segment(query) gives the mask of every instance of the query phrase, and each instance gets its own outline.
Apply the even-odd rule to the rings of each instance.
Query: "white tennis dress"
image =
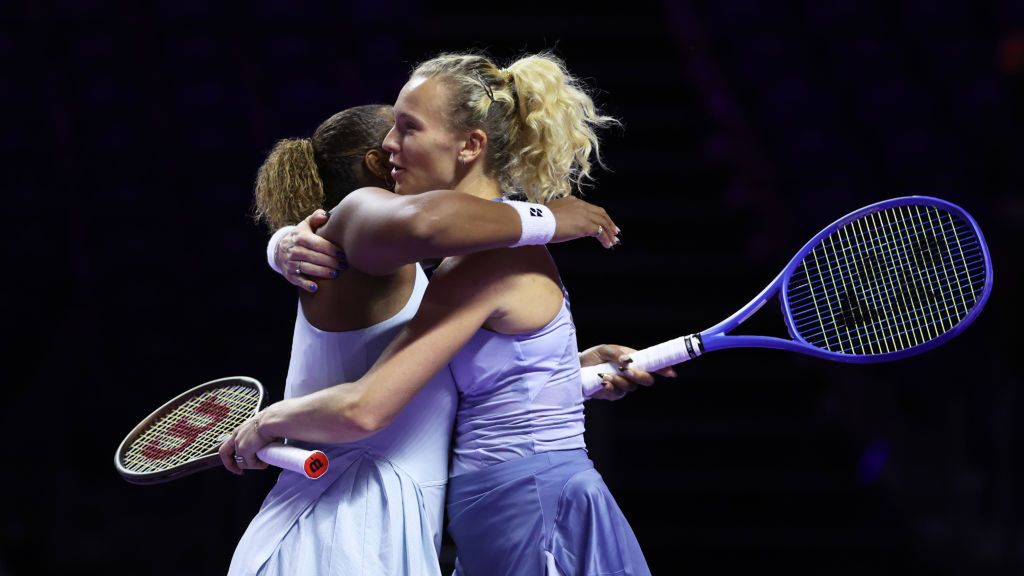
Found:
[[[458,395],[447,366],[406,406],[389,427],[360,442],[317,447],[330,456],[329,470],[319,480],[309,480],[294,472],[283,471],[237,546],[228,575],[440,575],[439,555],[450,442]],[[404,308],[392,318],[366,329],[346,332],[324,332],[310,325],[299,306],[284,397],[299,397],[341,382],[353,382],[366,373],[401,328],[415,315],[427,285],[427,277],[417,265],[415,288]]]

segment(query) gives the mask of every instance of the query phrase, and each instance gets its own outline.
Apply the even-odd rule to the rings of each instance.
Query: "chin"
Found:
[[[419,186],[414,186],[407,183],[403,186],[396,185],[395,193],[401,195],[415,195],[431,190],[439,189],[437,188],[423,187]]]

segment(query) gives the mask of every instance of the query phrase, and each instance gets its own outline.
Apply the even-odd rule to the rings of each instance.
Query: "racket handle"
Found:
[[[629,354],[633,361],[628,367],[647,371],[656,371],[689,360],[698,356],[703,352],[703,346],[699,333],[678,338]],[[610,363],[605,363],[581,368],[584,398],[589,398],[602,389],[602,381],[601,374],[609,373],[614,374],[620,373],[617,365]]]
[[[329,464],[328,458],[322,451],[316,450],[311,451],[279,443],[271,443],[257,451],[257,456],[263,461],[274,466],[302,474],[310,479],[317,479],[327,471]]]

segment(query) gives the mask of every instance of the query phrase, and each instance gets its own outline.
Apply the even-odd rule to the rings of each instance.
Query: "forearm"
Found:
[[[464,255],[491,249],[510,246],[520,239],[522,227],[520,219],[516,211],[503,203],[486,200],[462,193],[443,191],[443,194],[425,194],[415,198],[417,203],[416,218],[411,236],[416,242],[414,250],[418,251],[421,259]]]
[[[342,247],[351,265],[367,273],[388,274],[404,265],[426,259],[462,255],[515,244],[520,240],[522,229],[520,218],[516,210],[501,203],[489,201],[459,192],[445,190],[404,197],[374,198],[364,195],[346,205],[347,198],[332,214],[331,220],[318,232],[325,238]]]
[[[337,385],[305,396],[284,400],[271,405],[260,414],[258,427],[261,434],[268,437],[281,438],[319,443],[337,443],[358,441],[371,435],[383,425],[369,421],[360,409],[362,387],[355,383]]]

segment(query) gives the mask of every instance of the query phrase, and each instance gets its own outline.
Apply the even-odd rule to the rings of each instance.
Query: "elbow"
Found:
[[[406,231],[408,241],[425,250],[437,245],[441,235],[445,232],[444,218],[440,211],[444,208],[438,202],[424,201],[406,216]]]
[[[342,408],[340,422],[344,422],[343,429],[339,431],[339,441],[352,441],[364,439],[386,428],[394,418],[370,406],[366,406],[357,402],[347,404]]]
[[[374,414],[363,414],[356,417],[353,421],[358,432],[366,437],[374,434],[384,429],[390,424],[390,419]]]

